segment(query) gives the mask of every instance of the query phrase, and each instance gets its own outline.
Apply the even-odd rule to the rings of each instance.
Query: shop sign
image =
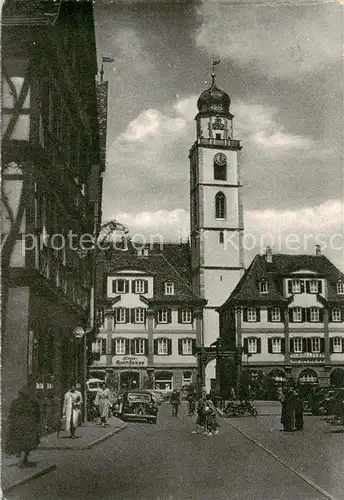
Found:
[[[118,367],[146,367],[147,365],[147,357],[145,356],[132,356],[129,355],[125,356],[114,356],[113,359],[113,364]]]

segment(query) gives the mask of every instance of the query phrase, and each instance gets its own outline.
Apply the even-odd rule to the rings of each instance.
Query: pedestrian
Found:
[[[100,418],[100,423],[103,428],[106,425],[109,414],[111,404],[110,399],[110,392],[105,382],[103,382],[97,393],[94,404],[98,407],[99,414]]]
[[[189,393],[188,398],[188,414],[189,416],[193,416],[196,410],[196,393],[193,391]]]
[[[206,429],[205,434],[210,435],[215,435],[219,433],[219,425],[217,421],[217,410],[215,405],[211,398],[212,397],[209,393],[206,397],[205,405],[206,421]]]
[[[9,454],[15,454],[20,456],[20,460],[18,464],[21,468],[36,466],[36,463],[28,461],[29,454],[32,450],[36,449],[40,441],[39,433],[40,413],[40,408],[38,402],[30,396],[30,390],[28,386],[24,386],[19,392],[19,397],[13,401],[10,408],[9,421],[9,428],[6,446],[6,452]]]
[[[172,405],[172,416],[178,417],[179,408],[181,401],[179,392],[175,389],[172,393],[170,399],[170,401]]]
[[[202,391],[197,403],[197,413],[196,426],[196,430],[191,432],[194,434],[197,434],[205,432],[206,428],[206,413],[205,409],[206,393]]]
[[[70,433],[70,437],[74,439],[75,437],[75,430],[78,425],[79,421],[80,410],[83,400],[80,391],[77,391],[75,385],[71,385],[70,389],[66,393],[64,397],[63,414],[63,419],[65,422],[65,430]]]
[[[294,391],[295,399],[295,429],[296,431],[304,429],[303,428],[304,423],[303,418],[303,412],[304,408],[302,394],[301,396],[300,391],[295,390],[297,391]]]
[[[284,426],[284,431],[291,432],[295,430],[295,416],[296,396],[295,392],[294,385],[290,383],[287,387],[285,393],[285,400],[284,405],[285,403],[284,414],[284,420],[283,424]]]

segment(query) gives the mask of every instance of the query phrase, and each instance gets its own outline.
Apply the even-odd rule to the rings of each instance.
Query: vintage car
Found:
[[[120,405],[120,417],[123,421],[132,420],[147,420],[152,423],[156,423],[158,414],[158,406],[155,402],[151,394],[143,391],[128,391],[123,394],[122,398]]]

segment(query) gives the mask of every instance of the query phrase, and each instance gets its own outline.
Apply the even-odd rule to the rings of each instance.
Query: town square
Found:
[[[343,6],[338,2],[305,1],[115,0],[4,0],[2,7],[2,146],[1,414],[2,494],[7,500],[73,499],[146,500],[229,499],[344,500],[344,202],[342,76]]]

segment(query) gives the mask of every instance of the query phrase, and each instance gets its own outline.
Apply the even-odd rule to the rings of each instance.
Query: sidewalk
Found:
[[[56,432],[42,438],[38,450],[77,450],[88,449],[105,440],[126,427],[126,423],[115,417],[112,418],[108,419],[108,423],[105,427],[101,427],[97,422],[88,422],[82,426],[77,428],[76,433],[76,439],[71,439],[66,431],[61,430],[58,438]]]
[[[57,433],[51,434],[41,438],[41,442],[37,450],[31,452],[29,458],[30,462],[36,463],[35,467],[20,469],[17,464],[19,459],[13,456],[9,457],[3,455],[1,461],[1,490],[3,494],[36,478],[56,469],[56,462],[59,462],[54,457],[58,451],[52,454],[52,450],[70,450],[86,450],[109,438],[126,427],[126,424],[114,417],[108,419],[108,424],[105,428],[94,422],[89,422],[77,428],[76,433],[77,439],[70,439],[65,431],[60,431],[60,435],[57,439]]]

